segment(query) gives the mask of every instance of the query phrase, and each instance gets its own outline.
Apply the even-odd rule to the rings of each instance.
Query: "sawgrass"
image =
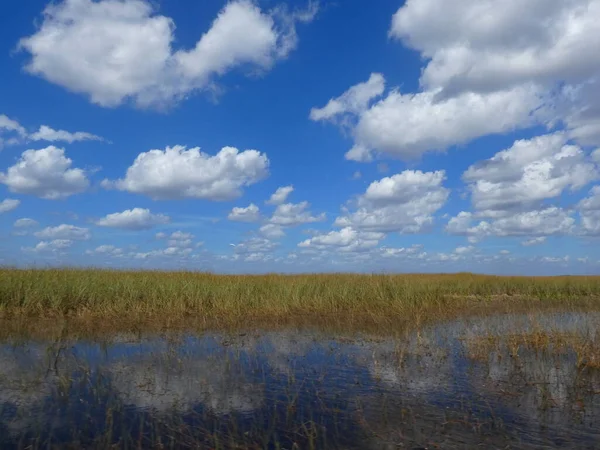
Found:
[[[84,321],[93,327],[109,327],[120,323],[173,324],[184,321],[207,327],[330,323],[351,326],[365,325],[384,326],[415,323],[473,314],[550,309],[571,310],[600,310],[600,277],[505,277],[478,275],[467,273],[451,274],[367,275],[354,274],[262,275],[221,275],[191,272],[127,271],[87,269],[0,269],[0,318],[6,323],[30,323],[33,318],[54,320],[67,318]]]

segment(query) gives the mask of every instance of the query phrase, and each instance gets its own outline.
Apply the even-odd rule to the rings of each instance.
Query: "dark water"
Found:
[[[108,337],[105,342],[5,342],[0,345],[0,448],[426,448],[600,448],[600,372],[577,367],[577,354],[568,348],[553,353],[523,349],[516,358],[500,349],[473,360],[467,342],[489,333],[500,335],[528,330],[534,326],[557,331],[574,331],[593,338],[599,317],[574,313],[541,317],[507,316],[448,323],[391,338],[372,338],[349,333],[342,337],[316,331],[249,331],[245,333],[138,337],[125,335]]]

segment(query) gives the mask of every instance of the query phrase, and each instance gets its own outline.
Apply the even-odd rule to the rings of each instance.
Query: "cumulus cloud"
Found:
[[[583,234],[594,235],[600,235],[600,186],[594,186],[590,191],[588,196],[580,201],[577,206],[581,220],[581,226]]]
[[[327,218],[324,212],[314,217],[308,209],[310,205],[307,201],[304,201],[299,203],[286,203],[278,205],[269,221],[270,224],[288,227],[298,226],[298,225],[323,221]]]
[[[5,115],[0,115],[0,150],[5,141],[2,137],[2,133],[13,133],[13,137],[9,138],[6,142],[10,144],[19,144],[28,141],[50,141],[48,142],[64,141],[70,143],[87,140],[104,141],[102,137],[86,132],[76,132],[72,133],[64,130],[56,130],[46,125],[41,125],[37,132],[28,133],[25,128],[16,121],[9,118]]]
[[[135,259],[140,259],[144,260],[149,258],[172,257],[185,258],[189,257],[192,253],[194,249],[187,247],[167,247],[167,248],[158,250],[154,250],[147,252],[143,252],[131,253],[130,256]]]
[[[412,160],[417,158],[427,151],[436,150],[440,151],[454,145],[466,143],[476,138],[489,134],[505,133],[534,123],[532,112],[541,105],[540,92],[535,86],[528,85],[487,94],[465,93],[453,98],[435,100],[440,91],[431,91],[402,94],[397,88],[390,91],[386,97],[355,115],[353,129],[354,145],[346,154],[346,159],[363,162],[371,161],[376,155],[386,155],[397,159]],[[339,114],[353,112],[340,110]]]
[[[174,231],[170,236],[170,240],[184,240],[193,239],[194,235],[191,233],[184,232],[180,231]]]
[[[401,173],[371,183],[364,194],[358,197],[356,210],[336,219],[335,226],[350,227],[367,231],[413,233],[417,233],[422,231],[433,223],[433,214],[439,210],[446,202],[450,191],[442,185],[446,177],[444,171],[427,172],[407,170]]]
[[[38,232],[34,233],[35,236],[41,239],[47,239],[54,240],[58,239],[71,240],[88,240],[92,237],[89,229],[67,224],[62,224],[55,227],[48,227]]]
[[[118,228],[133,230],[138,230],[149,229],[157,225],[165,224],[170,222],[170,218],[168,216],[161,214],[152,214],[149,209],[135,208],[121,212],[109,214],[95,222],[98,226]]]
[[[14,199],[7,199],[9,198],[2,200],[0,203],[0,214],[8,212],[13,210],[17,208],[20,204],[20,200]]]
[[[40,224],[36,221],[32,219],[28,218],[23,218],[16,220],[13,225],[13,227],[18,228],[28,228],[36,226]]]
[[[469,167],[463,175],[463,180],[468,183],[474,208],[479,211],[480,216],[490,215],[495,216],[508,214],[518,210],[534,209],[542,200],[560,196],[565,189],[577,190],[599,177],[596,165],[588,159],[580,146],[566,144],[568,139],[565,133],[556,133],[537,137],[527,140],[517,140],[510,149],[499,152],[490,159],[479,162]]]
[[[64,149],[50,146],[40,150],[25,150],[16,164],[10,167],[6,173],[0,172],[0,183],[6,184],[11,192],[33,195],[46,199],[55,200],[65,198],[84,191],[89,187],[89,181],[84,170],[79,168],[71,168],[72,160],[66,157]]]
[[[362,231],[358,231],[350,227],[346,227],[338,231],[332,231],[328,233],[320,234],[314,236],[299,243],[298,247],[321,250],[334,250],[342,252],[359,252],[369,250],[377,246],[381,240],[385,237],[385,233]]]
[[[33,35],[20,39],[19,48],[29,53],[31,58],[25,67],[26,71],[72,91],[89,96],[92,102],[105,107],[113,107],[130,100],[140,107],[168,105],[187,96],[194,91],[210,88],[214,78],[240,66],[248,65],[259,70],[266,71],[295,47],[297,40],[295,28],[297,22],[309,23],[316,13],[316,2],[308,10],[290,13],[279,7],[270,12],[264,12],[250,0],[235,0],[227,3],[193,48],[174,50],[176,24],[171,18],[158,14],[150,2],[145,0],[64,0],[46,7],[40,27]]]
[[[76,132],[72,133],[64,130],[55,130],[48,126],[42,125],[37,132],[32,133],[27,137],[34,141],[64,141],[70,143],[89,140],[98,141],[104,141],[102,137],[86,132]]]
[[[10,132],[14,132],[23,137],[27,134],[25,129],[20,125],[18,121],[11,119],[7,116],[3,114],[0,114],[0,133],[6,131]]]
[[[532,81],[542,84],[559,80],[577,83],[597,74],[600,69],[600,61],[594,49],[600,47],[600,26],[594,18],[600,15],[600,2],[596,0],[533,0],[525,3],[518,0],[507,0],[500,4],[491,0],[467,0],[457,1],[429,0],[413,0],[405,3],[393,17],[390,35],[400,39],[408,46],[419,51],[428,62],[421,76],[421,84],[426,88],[442,87],[451,92],[470,91],[489,92]]]
[[[521,245],[526,246],[531,246],[543,244],[546,240],[547,238],[544,236],[541,236],[529,239],[528,239],[521,242]]]
[[[264,237],[268,239],[278,239],[286,235],[284,231],[282,225],[269,224],[265,224],[259,228],[259,233]]]
[[[474,251],[476,247],[472,246],[460,246],[462,247],[457,247],[454,251],[455,254],[462,255],[468,254]]]
[[[194,237],[196,237],[191,233],[179,231],[174,231],[169,237],[168,235],[167,246],[171,248],[187,248],[192,246]]]
[[[7,116],[3,114],[0,114],[0,149],[1,151],[5,143],[16,143],[26,136],[26,130],[15,120],[11,119]],[[12,136],[7,139],[3,136],[7,134],[10,136]]]
[[[203,153],[198,147],[187,150],[184,146],[175,146],[160,150],[152,150],[139,154],[132,165],[127,170],[125,178],[112,182],[105,179],[102,184],[106,187],[146,195],[154,199],[170,199],[193,198],[221,201],[234,199],[242,195],[242,188],[253,184],[265,178],[268,174],[269,161],[266,155],[255,150],[246,150],[241,152],[232,147],[225,147],[213,156]]]
[[[71,247],[73,243],[73,241],[66,239],[56,239],[51,241],[42,241],[38,243],[35,247],[31,248],[23,248],[24,251],[26,251],[38,253],[42,253],[46,252],[51,253],[58,253]]]
[[[393,258],[409,256],[416,255],[424,247],[420,244],[416,244],[407,248],[403,247],[399,248],[387,247],[382,247],[380,250],[380,255],[385,258]]]
[[[370,161],[378,155],[407,160],[416,159],[426,152],[444,150],[455,145],[465,144],[479,137],[539,125],[554,127],[563,123],[569,136],[581,145],[600,145],[600,90],[597,75],[600,70],[600,61],[594,49],[600,45],[600,27],[594,19],[600,12],[600,0],[544,0],[495,2],[491,0],[409,0],[393,16],[390,36],[419,52],[425,64],[420,79],[420,91],[412,93],[402,93],[393,86],[386,94],[381,84],[371,91],[367,89],[372,80],[356,85],[322,108],[312,108],[311,119],[322,120],[343,117],[342,125],[349,126],[355,143],[345,158],[358,161]],[[356,107],[347,98],[352,99],[357,91],[372,94],[362,96]]]
[[[288,196],[293,192],[294,188],[292,185],[287,186],[279,187],[271,196],[265,203],[272,205],[279,205],[285,202]]]
[[[427,64],[421,75],[421,86],[426,90],[442,90],[441,97],[457,96],[464,92],[488,93],[534,83],[553,97],[545,102],[551,109],[558,106],[552,118],[563,122],[569,130],[569,135],[583,145],[600,145],[600,99],[597,76],[600,66],[600,60],[594,50],[600,43],[600,26],[593,18],[600,13],[600,0],[536,0],[525,3],[515,0],[509,0],[501,5],[490,1],[480,2],[476,0],[449,2],[438,0],[417,0],[406,3],[394,16],[390,34],[421,53]]]
[[[519,213],[489,221],[480,221],[474,224],[474,214],[469,212],[461,212],[455,217],[451,218],[446,227],[446,231],[451,234],[466,236],[475,242],[489,236],[533,236],[533,237],[568,234],[573,231],[575,220],[567,211],[557,207],[551,207],[541,210],[535,210]]]
[[[251,203],[248,207],[234,207],[228,216],[228,219],[232,221],[245,222],[256,222],[260,220],[260,215],[259,208],[255,204]]]
[[[383,94],[385,87],[385,80],[382,74],[376,73],[372,73],[367,81],[353,86],[337,98],[332,98],[323,108],[312,108],[310,115],[310,119],[314,121],[325,120],[330,120],[342,115],[349,113],[358,115],[366,111],[371,101]]]
[[[553,257],[545,256],[547,257],[542,257],[541,256],[540,261],[544,263],[568,263],[570,259],[570,257],[569,256],[559,257]]]
[[[124,252],[123,249],[116,247],[113,245],[101,245],[92,250],[86,250],[85,254],[90,255],[99,255],[117,257],[123,256]]]
[[[276,249],[280,245],[268,239],[262,238],[255,237],[257,238],[251,238],[234,245],[232,244],[235,253],[239,255],[256,254],[262,254],[269,253]]]

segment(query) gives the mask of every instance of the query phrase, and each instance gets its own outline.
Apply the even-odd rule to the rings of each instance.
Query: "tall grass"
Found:
[[[102,319],[106,321],[145,320],[173,321],[186,318],[205,323],[234,323],[249,324],[259,322],[335,320],[348,323],[366,321],[385,323],[400,321],[421,321],[429,318],[476,312],[489,308],[521,307],[594,308],[600,309],[600,277],[500,277],[469,274],[393,275],[324,274],[304,275],[218,275],[206,273],[61,269],[35,270],[0,269],[0,317],[5,319],[70,317]]]

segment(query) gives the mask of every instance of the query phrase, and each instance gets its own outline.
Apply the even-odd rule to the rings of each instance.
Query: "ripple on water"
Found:
[[[301,448],[395,448],[402,446],[438,446],[442,448],[466,448],[484,445],[488,448],[598,448],[600,440],[600,371],[582,365],[580,350],[569,341],[563,345],[550,338],[550,345],[530,345],[525,338],[532,333],[549,336],[575,336],[588,347],[596,345],[600,314],[564,313],[539,315],[507,315],[458,320],[434,325],[400,336],[386,338],[347,334],[342,337],[316,331],[252,331],[243,333],[137,337],[120,335],[103,342],[74,341],[0,344],[0,448],[47,444],[89,447],[140,445],[150,447],[168,444],[172,438],[178,447],[291,448],[295,442]]]

